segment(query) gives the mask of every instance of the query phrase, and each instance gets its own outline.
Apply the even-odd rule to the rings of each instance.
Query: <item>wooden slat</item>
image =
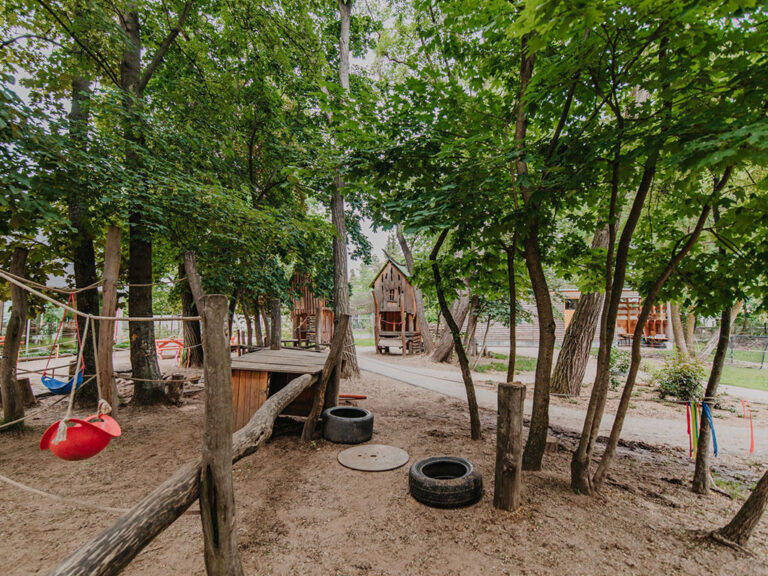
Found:
[[[250,419],[250,415],[248,412],[249,390],[252,384],[251,382],[254,375],[255,374],[246,372],[242,374],[239,392],[238,418],[241,423],[242,422],[241,426],[245,424]]]

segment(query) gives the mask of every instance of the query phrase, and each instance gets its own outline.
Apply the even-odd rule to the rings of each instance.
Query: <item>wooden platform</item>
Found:
[[[232,371],[234,430],[241,428],[264,403],[268,397],[276,393],[301,374],[317,374],[319,380],[328,352],[322,351],[295,349],[291,348],[278,350],[261,349],[233,359],[232,364]],[[284,414],[299,416],[307,416],[311,407],[316,383],[307,389],[285,410]]]
[[[318,373],[322,371],[328,352],[327,350],[320,351],[297,349],[285,349],[277,350],[263,349],[242,355],[232,361],[232,369],[259,371],[279,372],[291,374]]]

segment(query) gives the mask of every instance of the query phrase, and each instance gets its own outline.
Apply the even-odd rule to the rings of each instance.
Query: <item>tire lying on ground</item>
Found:
[[[357,444],[365,442],[371,439],[373,432],[373,426],[374,418],[371,412],[362,408],[346,406],[337,406],[323,411],[323,438],[335,443],[350,444]]]
[[[482,477],[471,462],[464,458],[449,456],[440,456],[428,458],[418,461],[411,466],[409,474],[409,486],[411,495],[418,501],[428,506],[440,508],[457,508],[474,504],[481,498],[483,491]]]

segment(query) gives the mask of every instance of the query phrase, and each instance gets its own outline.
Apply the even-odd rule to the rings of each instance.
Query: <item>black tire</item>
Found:
[[[361,408],[348,406],[337,406],[323,411],[323,438],[335,443],[348,444],[357,444],[369,441],[373,433],[374,415],[369,411]]]
[[[482,477],[471,462],[464,458],[449,456],[440,456],[428,458],[418,461],[411,466],[409,474],[409,486],[411,494],[417,501],[429,506],[439,508],[458,508],[474,504],[482,497],[483,491]]]

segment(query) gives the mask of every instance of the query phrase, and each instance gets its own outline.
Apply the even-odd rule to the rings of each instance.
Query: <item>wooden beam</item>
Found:
[[[230,347],[227,329],[228,304],[226,295],[217,294],[204,296],[201,300],[201,313],[203,328],[205,395],[205,425],[200,493],[200,504],[204,543],[204,555],[207,572],[219,576],[238,576],[243,574],[237,547],[237,530],[232,472],[232,431],[233,421],[231,363]]]
[[[99,326],[97,360],[99,396],[112,407],[112,416],[116,417],[118,412],[119,404],[113,366],[113,343],[115,321],[102,319]],[[114,317],[116,313],[117,299],[117,285],[119,273],[121,252],[120,253],[121,230],[114,226],[110,226],[107,233],[104,256],[102,308],[101,316]]]
[[[171,525],[200,495],[201,462],[189,462],[141,501],[115,523],[84,545],[51,571],[48,576],[115,576],[158,535]],[[306,389],[316,381],[316,377],[307,374],[297,378],[267,400],[244,427],[234,434],[232,440],[232,459],[233,463],[257,451],[271,436],[276,417]]]
[[[494,499],[494,507],[504,510],[514,510],[519,507],[521,499],[523,442],[523,407],[526,391],[525,385],[511,382],[499,384],[498,389],[497,450],[496,455]]]
[[[303,429],[301,438],[303,442],[310,442],[314,437],[318,421],[324,407],[326,388],[334,371],[340,370],[340,363],[343,353],[345,337],[350,317],[348,314],[342,314],[339,319],[331,344],[330,350],[323,368],[321,379],[316,388],[312,407]]]

